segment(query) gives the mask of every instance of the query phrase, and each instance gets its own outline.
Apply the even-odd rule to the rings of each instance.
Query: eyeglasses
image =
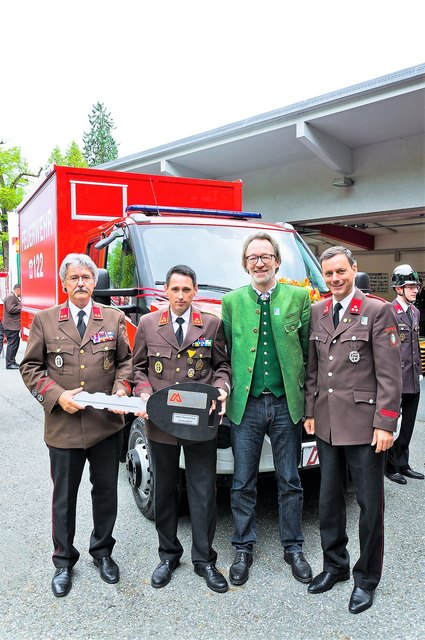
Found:
[[[80,276],[75,275],[68,277],[65,279],[72,283],[76,283],[79,282],[80,278],[84,283],[88,283],[92,281],[93,279],[93,277],[88,275],[82,275]]]
[[[271,263],[272,259],[276,257],[275,255],[271,254],[265,254],[258,256],[254,255],[246,256],[246,260],[248,264],[253,265],[257,264],[257,263],[260,259],[265,265]]]
[[[406,288],[412,291],[418,291],[421,289],[421,285],[417,284],[407,284],[403,286]]]

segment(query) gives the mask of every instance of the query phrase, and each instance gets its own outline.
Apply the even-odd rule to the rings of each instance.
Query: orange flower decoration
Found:
[[[321,299],[321,295],[318,289],[314,288],[311,284],[310,280],[306,277],[303,281],[299,281],[287,278],[279,278],[279,282],[286,284],[288,284],[305,288],[308,291],[311,303],[317,302]]]

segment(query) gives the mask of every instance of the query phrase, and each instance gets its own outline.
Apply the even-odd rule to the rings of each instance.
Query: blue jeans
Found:
[[[278,492],[280,541],[283,547],[289,552],[300,551],[304,540],[301,530],[301,524],[303,504],[303,492],[298,471],[301,447],[301,425],[293,423],[290,417],[285,397],[277,398],[272,394],[262,394],[257,398],[249,396],[241,425],[231,424],[231,441],[234,458],[234,475],[231,493],[231,505],[235,529],[231,541],[236,550],[242,550],[251,553],[256,539],[255,511],[257,496],[257,477],[264,436],[268,434],[271,442]]]

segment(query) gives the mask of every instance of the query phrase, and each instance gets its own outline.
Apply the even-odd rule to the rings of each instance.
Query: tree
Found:
[[[59,166],[82,167],[86,167],[88,166],[87,162],[84,157],[76,142],[72,141],[71,145],[69,146],[64,155],[58,146],[54,148],[48,160],[46,167],[47,169],[51,164],[55,164]]]
[[[8,226],[8,218],[7,214],[15,209],[19,205],[23,198],[25,193],[25,187],[29,182],[28,178],[33,177],[39,177],[42,170],[42,167],[37,174],[30,172],[27,163],[21,156],[21,151],[19,147],[3,148],[3,143],[0,142],[0,247],[1,251],[0,262],[0,266],[5,269],[9,267]]]
[[[118,147],[111,133],[115,126],[111,114],[106,112],[106,109],[103,103],[98,102],[93,108],[91,113],[88,117],[91,126],[91,130],[83,135],[84,155],[90,167],[116,159],[118,156]]]

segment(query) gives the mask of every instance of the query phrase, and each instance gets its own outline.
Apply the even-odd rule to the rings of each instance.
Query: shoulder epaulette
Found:
[[[365,293],[366,297],[379,300],[382,302],[388,302],[387,300],[381,297],[375,295],[371,293]]]

